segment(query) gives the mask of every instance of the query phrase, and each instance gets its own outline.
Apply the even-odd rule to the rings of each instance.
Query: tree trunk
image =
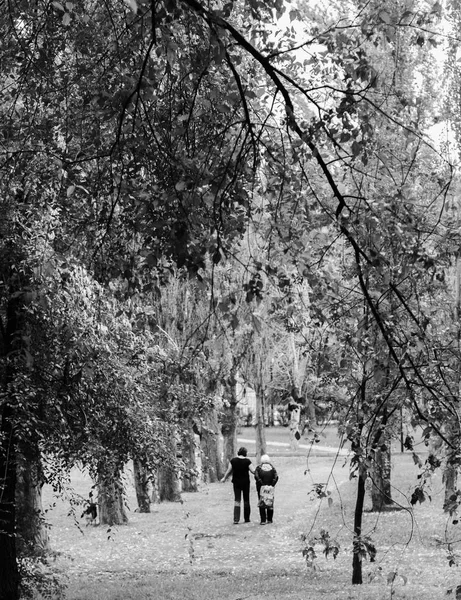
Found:
[[[259,463],[261,456],[266,453],[266,445],[265,426],[264,409],[263,394],[261,386],[255,386],[256,402],[256,419],[255,430],[256,452],[256,462]]]
[[[453,499],[456,499],[458,473],[457,470],[457,451],[447,447],[446,451],[447,455],[443,475],[443,480],[445,485],[444,500],[444,511],[449,512],[450,508],[453,504]],[[455,284],[454,315],[454,319],[457,329],[457,342],[458,356],[461,350],[461,254],[458,250],[456,257]],[[454,420],[446,424],[447,438],[456,450],[459,446],[460,434],[459,428]],[[461,380],[460,369],[458,368],[456,373],[458,397],[453,397],[453,405],[457,410],[459,419],[461,391]],[[458,207],[458,221],[461,221],[460,214],[460,210]]]
[[[379,512],[385,507],[393,506],[391,483],[392,464],[391,459],[391,436],[388,430],[389,408],[387,402],[382,408],[381,423],[373,433],[372,443],[370,449],[373,460],[370,475],[372,482],[371,492],[372,506],[372,511]],[[375,348],[373,378],[378,397],[380,393],[386,393],[391,383],[390,357],[381,335],[377,331],[374,344]],[[393,413],[395,408],[390,407]]]
[[[387,435],[383,437],[383,443],[380,442],[374,453],[374,459],[371,473],[372,485],[371,489],[372,511],[379,512],[385,508],[393,505],[391,486],[391,438]]]
[[[16,453],[17,449],[14,425],[14,408],[8,400],[1,407],[0,438],[0,575],[0,600],[18,600],[20,577],[17,562],[16,531],[15,527],[16,513]],[[11,356],[11,365],[14,361],[12,355],[15,348],[14,339],[20,338],[17,334],[20,329],[19,318],[21,308],[20,301],[16,298],[8,301],[5,334],[3,341],[3,357]],[[8,395],[8,388],[13,378],[11,370],[15,368],[10,366],[6,371],[2,383],[3,392]]]
[[[16,512],[17,542],[18,552],[22,555],[43,556],[49,549],[49,536],[45,525],[41,494],[44,480],[40,456],[37,447],[33,450],[22,450],[17,456]]]
[[[300,419],[301,411],[301,405],[294,401],[290,401],[288,406],[290,413],[289,427],[290,441],[290,449],[294,451],[298,450],[299,446],[300,433],[299,428]]]
[[[158,469],[157,479],[158,481],[158,496],[160,502],[168,501],[173,502],[179,502],[181,499],[180,483],[178,475],[175,469],[171,464],[167,466],[163,466]]]
[[[458,463],[458,450],[460,442],[460,437],[459,428],[456,421],[453,419],[445,425],[445,430],[446,436],[452,445],[452,448],[447,447],[445,465],[443,471],[444,493],[444,505],[443,507],[445,512],[451,512],[453,509],[453,501],[457,499]],[[453,405],[457,407],[457,399],[454,399]]]
[[[234,457],[237,453],[237,437],[238,417],[235,405],[226,409],[221,427],[223,438],[223,455],[224,463],[228,464],[232,457]]]
[[[456,490],[457,492],[457,469],[454,465],[446,464],[443,475],[444,489],[444,503],[443,508],[444,512],[450,512],[450,506],[453,506],[453,500],[456,501],[457,497]]]
[[[98,486],[99,520],[100,524],[109,526],[126,524],[128,520],[125,509],[124,502],[124,491],[120,473],[116,472],[112,477],[99,477]]]
[[[178,470],[176,467],[177,457],[177,449],[176,436],[172,430],[170,437],[170,462],[161,466],[157,471],[158,493],[159,499],[161,502],[166,501],[176,502],[181,500],[181,487]]]
[[[219,428],[217,410],[213,409],[205,418],[204,422],[197,426],[197,430],[200,437],[200,466],[202,481],[209,483],[213,483],[217,481],[223,476],[224,472],[220,449]]]
[[[15,530],[15,519],[16,515],[15,506],[16,475],[15,454],[15,445],[12,422],[12,409],[9,404],[5,404],[2,409],[0,436],[1,441],[0,458],[0,483],[1,487],[0,502],[0,600],[19,600],[19,575],[17,563],[17,554]]]
[[[197,475],[196,452],[195,436],[192,427],[184,433],[182,439],[182,452],[185,469],[183,474],[182,483],[182,489],[186,492],[195,492],[198,490],[197,483]]]
[[[152,483],[151,503],[158,504],[160,503],[160,497],[158,481],[158,469],[157,471],[156,469],[155,474],[151,475]]]
[[[359,470],[356,503],[354,517],[354,541],[353,552],[352,575],[352,584],[363,584],[362,567],[362,563],[363,559],[361,551],[361,539],[362,527],[363,511],[365,496],[365,488],[366,472],[359,468]]]
[[[238,413],[238,403],[236,393],[236,381],[235,377],[230,377],[228,382],[226,382],[224,392],[224,405],[222,411],[221,431],[223,436],[223,455],[224,463],[227,465],[232,458],[237,455],[237,443]]]
[[[305,410],[306,414],[306,422],[304,427],[303,434],[306,427],[310,427],[314,428],[317,424],[317,420],[316,409],[314,401],[314,396],[306,400],[306,406]]]
[[[148,486],[149,488],[149,479],[148,474],[145,468],[138,460],[133,460],[134,480],[135,488],[139,512],[144,513],[150,513],[150,500]]]

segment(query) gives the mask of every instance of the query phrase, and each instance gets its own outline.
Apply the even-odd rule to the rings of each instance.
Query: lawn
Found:
[[[299,440],[300,452],[304,456],[311,446],[313,452],[317,446],[338,447],[341,441],[338,435],[336,425],[329,425],[316,428],[315,433],[306,431],[305,435]],[[278,426],[265,429],[266,440],[268,443],[268,451],[284,454],[289,452],[290,433],[288,427]],[[241,427],[238,431],[238,438],[255,441],[255,427]],[[253,450],[252,444],[249,449]]]
[[[380,599],[433,600],[439,598],[455,598],[455,592],[447,596],[447,592],[461,582],[459,566],[449,566],[447,541],[461,539],[461,530],[442,511],[443,486],[440,477],[435,477],[431,489],[432,500],[411,508],[409,498],[417,482],[417,470],[410,455],[394,455],[394,498],[403,510],[379,514],[365,512],[364,531],[374,542],[378,550],[376,562],[364,562],[364,585],[351,586],[352,529],[356,482],[349,480],[347,457],[332,455],[279,456],[274,447],[273,458],[280,476],[276,492],[275,520],[273,525],[260,526],[256,506],[256,491],[252,489],[252,523],[232,525],[232,488],[230,483],[203,485],[198,492],[183,494],[183,502],[153,505],[151,514],[137,514],[130,470],[127,471],[127,501],[130,509],[128,525],[110,530],[101,526],[78,529],[69,514],[69,502],[53,498],[50,488],[45,490],[45,503],[49,508],[52,546],[57,555],[51,569],[67,582],[67,600],[261,600]],[[301,533],[318,536],[323,528],[341,545],[337,560],[323,556],[320,546],[313,567],[307,567],[302,555]],[[75,471],[71,480],[77,492],[85,498],[92,483],[84,473]],[[327,484],[330,501],[320,499],[311,491],[317,483]],[[240,439],[250,439],[248,431],[244,427],[239,433]],[[325,445],[335,444],[332,432]],[[288,430],[280,428],[280,443]],[[460,545],[454,542],[453,548],[456,552]]]

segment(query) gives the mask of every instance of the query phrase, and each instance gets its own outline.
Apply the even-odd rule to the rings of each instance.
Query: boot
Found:
[[[266,522],[266,508],[261,506],[259,508],[260,520],[261,524],[265,524]]]
[[[273,508],[267,508],[267,519],[268,523],[272,523],[273,521],[273,515],[274,511]]]
[[[235,504],[234,507],[234,521],[233,519],[234,524],[238,524],[240,519],[240,511],[241,513],[240,505]]]
[[[250,504],[244,502],[244,518],[245,522],[250,522],[250,513],[251,511]]]

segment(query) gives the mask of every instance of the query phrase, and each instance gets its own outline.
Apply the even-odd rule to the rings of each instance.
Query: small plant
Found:
[[[452,494],[449,497],[445,502],[443,507],[444,511],[449,513],[453,518],[453,523],[454,525],[458,524],[458,518],[457,514],[459,507],[461,503],[461,491],[457,490]]]
[[[62,580],[62,573],[52,569],[47,559],[44,557],[35,558],[31,557],[23,557],[18,560],[19,571],[21,579],[20,590],[21,599],[26,600],[31,600],[37,596],[37,592],[45,600],[64,600],[66,587]]]
[[[306,562],[306,566],[315,570],[316,569],[315,562],[317,555],[316,551],[319,546],[323,549],[321,550],[327,559],[331,555],[335,560],[339,552],[340,546],[338,542],[330,537],[329,532],[322,528],[318,537],[310,538],[310,540],[306,534],[301,534],[301,539],[303,543],[302,554]]]
[[[458,585],[455,587],[447,590],[447,596],[454,594],[454,600],[461,600],[461,585]]]
[[[450,542],[447,546],[447,558],[450,567],[454,566],[458,566],[458,558],[459,558],[455,553],[455,552],[451,543]]]
[[[315,483],[309,494],[312,500],[318,499],[321,500],[326,498],[330,507],[333,503],[333,500],[331,496],[331,492],[327,488],[327,484],[323,483]]]
[[[370,562],[374,562],[376,557],[377,551],[374,543],[370,537],[366,536],[355,536],[353,544],[353,552],[358,554],[364,559],[369,558]]]

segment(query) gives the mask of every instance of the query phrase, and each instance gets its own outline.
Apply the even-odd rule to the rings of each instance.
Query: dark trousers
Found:
[[[234,524],[240,521],[241,502],[242,497],[243,495],[244,517],[245,522],[250,521],[250,502],[249,498],[250,494],[250,482],[243,484],[233,483],[234,495]]]
[[[265,523],[267,522],[271,523],[273,520],[273,515],[274,511],[273,506],[271,507],[266,507],[265,505],[261,505],[260,494],[260,492],[261,486],[257,486],[258,500],[258,504],[261,523]]]

